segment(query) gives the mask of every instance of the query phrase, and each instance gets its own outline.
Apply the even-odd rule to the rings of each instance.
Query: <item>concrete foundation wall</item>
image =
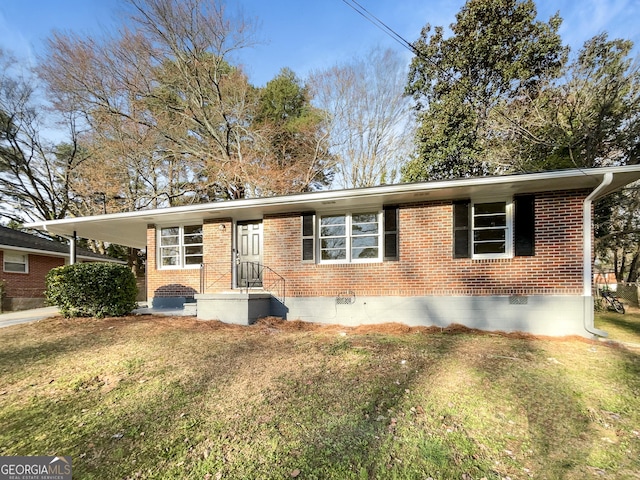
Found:
[[[0,312],[17,311],[25,310],[44,307],[45,305],[45,298],[24,298],[18,297],[16,298],[6,298],[2,299],[2,308],[0,308]]]
[[[219,320],[226,323],[245,325],[249,325],[255,323],[258,319],[272,315],[271,302],[272,296],[267,293],[225,293],[221,294],[196,294],[195,298],[197,302],[197,318],[200,320]]]
[[[460,324],[468,327],[490,331],[519,331],[540,335],[561,336],[570,335],[591,336],[584,328],[584,298],[580,296],[489,296],[485,297],[455,296],[448,297],[427,296],[423,297],[362,297],[350,298],[324,297],[288,298],[286,319],[351,326],[392,322],[400,323],[412,326],[436,326],[445,327],[452,324]]]
[[[271,316],[278,316],[286,319],[320,323],[353,326],[366,324],[399,323],[411,326],[430,326],[445,327],[454,324],[487,331],[521,332],[539,335],[558,336],[577,335],[589,338],[593,336],[585,328],[585,324],[593,328],[593,306],[591,297],[573,296],[499,296],[477,297],[464,296],[438,297],[434,296],[416,297],[301,297],[287,299],[285,306],[267,293],[227,293],[223,294],[196,294],[197,316],[199,320],[218,320],[231,324],[250,325],[260,318]]]

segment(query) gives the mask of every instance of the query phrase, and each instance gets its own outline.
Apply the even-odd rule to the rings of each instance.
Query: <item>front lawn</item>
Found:
[[[0,329],[0,455],[71,455],[74,478],[313,479],[529,479],[639,478],[640,466],[640,352],[632,344],[640,344],[640,314],[601,314],[595,324],[632,345],[627,347],[575,338],[551,339],[520,335],[478,334],[461,329],[412,329],[394,324],[373,328],[322,327],[296,322],[263,321],[248,328],[190,319],[145,316],[101,319],[55,319]]]

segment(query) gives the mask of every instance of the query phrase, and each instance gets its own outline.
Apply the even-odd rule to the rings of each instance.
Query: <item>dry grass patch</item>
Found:
[[[71,455],[77,478],[338,478],[465,478],[469,479],[528,478],[637,478],[640,467],[640,360],[636,349],[576,338],[553,339],[470,331],[458,326],[447,328],[411,328],[396,324],[351,328],[266,319],[249,328],[191,319],[146,316],[102,319],[55,319],[0,329],[0,425],[0,455]],[[639,315],[625,315],[625,340],[638,339]],[[600,328],[621,323],[602,315]]]

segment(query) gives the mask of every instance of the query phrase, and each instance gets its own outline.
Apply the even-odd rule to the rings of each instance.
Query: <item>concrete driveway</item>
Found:
[[[47,307],[28,310],[4,313],[0,314],[0,328],[22,323],[26,323],[43,319],[58,315],[59,314],[58,307],[52,306],[54,307]]]

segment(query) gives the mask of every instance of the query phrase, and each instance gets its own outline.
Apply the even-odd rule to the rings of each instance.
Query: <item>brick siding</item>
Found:
[[[159,269],[157,263],[156,240],[156,225],[147,225],[147,298],[162,297],[192,297],[196,293],[200,292],[201,274],[201,268],[175,269]],[[205,221],[203,227],[203,253],[204,261],[209,267],[208,275],[210,282],[215,281],[214,289],[218,291],[229,290],[231,286],[231,278],[232,230],[233,226],[230,218]]]
[[[286,279],[287,297],[316,296],[335,296],[341,293],[352,292],[359,296],[490,295],[580,295],[582,291],[582,204],[588,192],[549,192],[536,195],[535,208],[536,227],[535,256],[488,260],[454,259],[452,253],[453,209],[451,201],[423,202],[399,206],[399,260],[361,264],[318,264],[302,262],[301,212],[264,216],[264,263]],[[200,269],[158,270],[156,264],[156,227],[150,224],[147,231],[148,239],[147,280],[149,297],[191,295],[200,288]],[[231,285],[232,219],[207,220],[204,226],[204,264],[219,265],[226,276],[206,291],[227,291]]]
[[[301,262],[301,219],[299,214],[267,216],[264,223],[264,263],[286,278],[287,296],[334,296],[348,291],[360,296],[395,295],[402,296],[443,295],[574,295],[582,293],[582,207],[586,192],[556,192],[536,196],[536,233],[535,256],[488,260],[454,259],[452,253],[453,211],[451,202],[425,202],[399,206],[399,261],[362,264],[309,264]]]

